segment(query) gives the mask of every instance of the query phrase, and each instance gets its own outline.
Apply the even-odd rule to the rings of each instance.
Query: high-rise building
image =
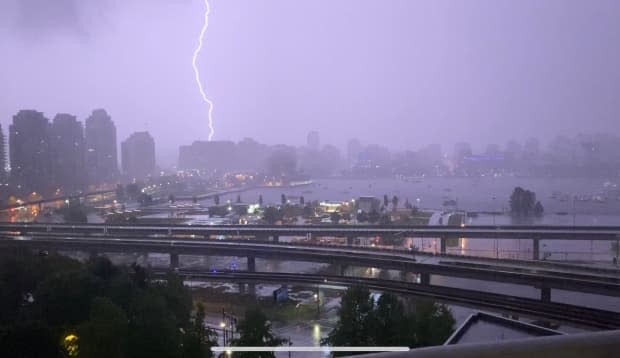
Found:
[[[312,131],[308,133],[307,138],[307,145],[309,149],[314,151],[318,151],[320,147],[320,140],[319,133],[316,131]]]
[[[84,189],[85,184],[84,145],[84,136],[82,123],[78,121],[75,116],[68,114],[57,114],[54,118],[51,126],[50,135],[50,149],[52,161],[51,169],[52,169],[53,184],[64,194],[70,194],[76,191]]]
[[[357,164],[359,160],[360,153],[362,152],[362,146],[359,140],[357,139],[350,139],[347,144],[347,159],[349,166],[353,166]]]
[[[49,123],[47,118],[40,112],[33,110],[20,110],[13,118],[13,122],[10,128],[9,140],[10,152],[11,172],[10,181],[15,188],[22,193],[29,193],[33,192],[42,193],[48,192],[52,190],[51,160],[49,144]]]
[[[131,180],[136,179],[143,179],[153,174],[155,170],[155,144],[153,139],[148,132],[135,132],[130,137],[123,141],[121,146],[123,174]]]
[[[209,171],[221,170],[224,171],[234,168],[235,160],[237,156],[235,143],[231,141],[195,141],[190,145],[179,146],[179,168],[184,169],[195,169]]]
[[[5,137],[2,128],[1,124],[0,127],[0,186],[6,184],[8,180],[7,176],[6,155]]]
[[[85,127],[85,144],[86,148],[85,157],[85,163],[89,184],[97,185],[115,183],[118,178],[118,163],[116,133],[116,127],[107,112],[103,109],[96,109],[92,113],[86,120]]]

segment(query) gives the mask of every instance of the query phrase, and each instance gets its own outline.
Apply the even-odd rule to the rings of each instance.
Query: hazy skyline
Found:
[[[215,140],[235,140],[251,136],[262,142],[302,144],[308,131],[319,130],[322,142],[342,145],[351,137],[396,148],[413,148],[435,142],[446,145],[465,140],[482,149],[486,143],[504,144],[508,139],[549,138],[558,134],[572,136],[580,132],[620,134],[620,2],[611,0],[517,0],[424,1],[402,0],[370,1],[211,0],[210,24],[198,63],[207,94],[214,102]],[[135,131],[150,131],[156,142],[158,163],[166,166],[176,163],[179,145],[208,137],[207,106],[202,102],[192,75],[191,59],[203,20],[204,0],[11,0],[0,3],[0,121],[5,129],[19,109],[38,109],[51,119],[57,113],[72,113],[82,122],[94,108],[106,108],[117,125],[119,143]]]

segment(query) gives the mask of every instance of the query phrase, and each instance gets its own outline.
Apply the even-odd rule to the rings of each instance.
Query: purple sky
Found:
[[[477,149],[489,142],[504,143],[509,139],[523,140],[534,135],[542,139],[558,134],[573,135],[582,131],[620,134],[620,0],[469,0],[465,1],[365,0],[211,0],[210,25],[199,64],[207,93],[214,102],[215,139],[239,139],[248,135],[266,143],[302,143],[308,131],[319,130],[322,140],[342,146],[351,136],[397,148],[413,148],[436,141],[447,145],[460,140],[471,141]],[[206,106],[198,95],[190,61],[202,23],[204,0],[1,0],[0,7],[0,119],[5,131],[14,113],[23,108],[39,109],[52,118],[56,112],[70,112],[83,120],[93,108],[105,107],[117,124],[119,141],[134,131],[149,130],[156,140],[158,161],[166,166],[176,162],[178,145],[207,137]]]

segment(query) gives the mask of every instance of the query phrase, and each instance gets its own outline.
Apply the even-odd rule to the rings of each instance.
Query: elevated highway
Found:
[[[545,267],[527,263],[521,264],[484,263],[474,260],[434,257],[428,257],[423,261],[415,259],[411,252],[384,250],[378,251],[352,247],[340,246],[300,245],[275,242],[183,239],[111,236],[91,236],[84,234],[69,235],[43,232],[27,235],[16,235],[4,234],[0,239],[0,247],[25,247],[37,250],[57,250],[89,252],[93,254],[102,253],[134,252],[143,253],[162,253],[170,255],[171,266],[179,267],[179,255],[228,256],[247,257],[247,271],[256,272],[256,258],[290,261],[329,263],[343,268],[348,266],[367,267],[395,270],[405,273],[413,273],[418,279],[414,282],[403,283],[410,286],[439,287],[431,282],[433,277],[475,280],[486,284],[478,292],[484,295],[495,292],[495,284],[504,284],[508,283],[533,288],[539,292],[538,302],[553,303],[551,290],[560,290],[616,297],[620,297],[620,278],[616,272],[581,272],[575,269]],[[445,290],[459,290],[451,287],[441,287]],[[341,268],[341,277],[345,277]]]
[[[73,224],[0,223],[0,234],[24,235],[36,233],[56,233],[70,235],[84,235],[174,237],[190,237],[206,239],[217,236],[242,237],[278,241],[280,236],[344,237],[351,245],[357,237],[396,236],[439,239],[441,253],[446,253],[446,240],[459,238],[476,239],[490,239],[503,240],[508,239],[533,240],[532,260],[540,259],[540,240],[557,240],[620,241],[620,227],[578,227],[556,226],[471,226],[463,227],[429,226],[333,225],[216,225],[212,226],[194,225],[139,225]]]

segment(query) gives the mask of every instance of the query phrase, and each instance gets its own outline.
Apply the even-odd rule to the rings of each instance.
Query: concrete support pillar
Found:
[[[539,260],[540,254],[540,241],[538,238],[534,238],[536,239],[533,239],[533,260]]]
[[[447,240],[449,239],[443,237],[439,239],[440,245],[440,252],[441,254],[445,254],[447,250],[446,251],[447,244]]]
[[[347,268],[347,265],[336,265],[338,271],[337,271],[340,276],[345,276]]]
[[[540,298],[542,302],[551,302],[551,289],[548,287],[543,285],[540,290],[541,290],[541,294]]]
[[[175,253],[172,253],[168,256],[170,256],[170,267],[173,268],[178,268],[179,266],[179,255]]]
[[[427,286],[430,285],[430,274],[428,273],[421,273],[420,276],[420,284]]]
[[[253,256],[248,256],[247,259],[247,271],[250,272],[255,272],[256,268],[255,257]]]

